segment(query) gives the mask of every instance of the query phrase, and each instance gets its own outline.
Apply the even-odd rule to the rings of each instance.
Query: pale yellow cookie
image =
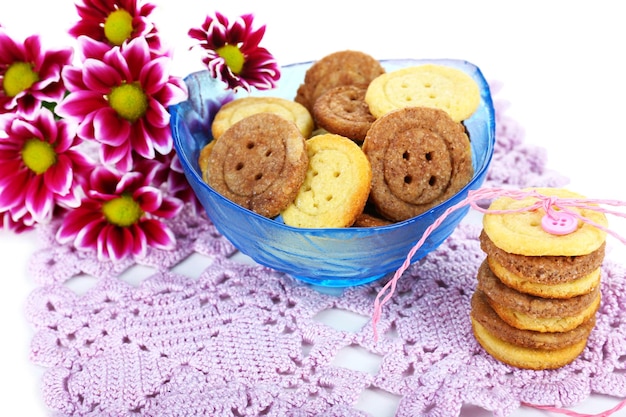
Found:
[[[315,125],[312,117],[308,110],[302,105],[294,101],[276,97],[242,97],[234,100],[222,106],[216,115],[211,127],[214,139],[218,139],[229,127],[248,116],[258,113],[273,113],[295,123],[304,138],[309,138]]]
[[[575,256],[586,255],[598,249],[606,241],[606,232],[585,222],[579,222],[578,229],[567,235],[555,235],[544,231],[540,223],[545,212],[542,208],[531,211],[522,211],[518,213],[498,214],[486,214],[483,219],[483,227],[485,232],[495,245],[506,252],[527,256]],[[516,210],[532,206],[538,198],[530,197],[518,200],[508,197],[502,197],[493,201],[489,208],[491,210]],[[572,208],[571,210],[601,226],[606,228],[608,224],[605,214],[589,209]],[[535,188],[534,190],[543,195],[564,198],[585,198],[579,194],[561,188]]]
[[[306,141],[309,163],[305,180],[293,202],[282,213],[282,217],[285,224],[296,227],[317,228],[348,227],[352,225],[358,216],[362,213],[370,191],[372,176],[371,167],[367,158],[359,146],[353,141],[340,135],[330,134],[321,134]]]
[[[478,84],[467,74],[461,70],[440,64],[426,64],[404,68],[385,73],[377,77],[369,84],[365,98],[371,112],[377,119],[393,110],[406,107],[425,107],[438,108],[447,112],[455,122],[459,122],[468,118],[473,114],[480,104],[480,90]]]

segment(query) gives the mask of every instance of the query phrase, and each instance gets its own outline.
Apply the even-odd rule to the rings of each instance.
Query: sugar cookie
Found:
[[[357,217],[363,210],[370,190],[372,173],[369,162],[359,146],[351,140],[341,136],[328,133],[307,140],[306,145],[309,162],[306,178],[293,202],[282,212],[282,217],[285,224],[298,227],[315,228],[340,227],[347,227],[352,225]]]
[[[528,256],[573,256],[586,255],[595,251],[605,242],[606,232],[586,223],[580,222],[578,229],[572,233],[565,235],[556,235],[546,232],[541,226],[541,220],[545,213],[543,209],[532,210],[511,214],[488,214],[484,216],[483,227],[486,233],[495,245],[506,252]],[[518,200],[508,197],[502,197],[492,202],[490,210],[514,210],[532,206],[537,200],[534,196]],[[535,188],[535,191],[547,196],[554,196],[562,198],[585,198],[579,194],[560,188]],[[589,209],[572,208],[572,210],[600,225],[606,227],[608,223],[606,217],[603,213]]]
[[[260,97],[249,96],[236,99],[223,105],[216,114],[211,126],[212,134],[214,139],[218,139],[230,126],[244,118],[253,114],[266,112],[276,114],[295,123],[302,135],[306,138],[310,137],[313,130],[314,124],[312,116],[308,110],[300,104],[294,101],[278,97]]]
[[[378,118],[391,111],[405,107],[431,107],[441,109],[447,112],[454,121],[459,122],[468,118],[473,114],[480,104],[480,90],[478,84],[467,74],[461,70],[440,64],[424,64],[387,72],[379,76],[369,84],[365,98],[372,114]]]

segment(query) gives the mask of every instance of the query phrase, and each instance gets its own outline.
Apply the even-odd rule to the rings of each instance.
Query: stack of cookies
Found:
[[[520,199],[502,197],[493,201],[489,211],[513,211],[505,214],[485,214],[480,240],[481,248],[487,255],[478,272],[478,284],[471,302],[471,321],[475,338],[486,351],[497,359],[515,367],[538,370],[559,368],[571,362],[579,356],[586,346],[589,335],[595,325],[595,316],[601,301],[600,287],[601,267],[604,257],[606,232],[563,212],[556,211],[547,217],[544,209],[524,210],[537,202],[536,196]],[[603,227],[607,226],[606,215],[590,209],[570,208],[581,216]],[[563,198],[584,198],[566,189],[537,188],[538,194]]]

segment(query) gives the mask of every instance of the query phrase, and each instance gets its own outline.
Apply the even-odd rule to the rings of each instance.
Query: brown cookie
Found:
[[[393,222],[389,221],[371,213],[363,212],[356,219],[352,227],[378,227],[387,226],[393,224]]]
[[[242,206],[267,217],[275,217],[292,202],[305,179],[308,163],[305,140],[295,124],[278,115],[269,113],[259,113],[244,118],[227,129],[213,146],[208,156],[206,179],[209,185],[225,197]]]
[[[433,108],[417,107],[406,107],[386,114],[372,124],[363,143],[363,149],[372,165],[373,177],[370,199],[380,214],[393,221],[401,221],[418,215],[450,198],[471,180],[473,173],[471,150],[469,139],[462,124],[453,121],[445,111]]]
[[[560,332],[572,330],[588,320],[595,314],[599,307],[601,298],[599,285],[590,293],[566,299],[557,299],[538,297],[520,292],[506,286],[494,275],[486,261],[480,266],[478,273],[478,289],[485,294],[490,305],[503,321],[516,328],[544,332]]]
[[[385,72],[381,64],[375,59],[369,55],[359,51],[345,50],[332,53],[313,63],[307,71],[303,82],[299,87],[294,101],[303,105],[311,112],[316,100],[329,89],[339,86],[346,85],[357,85],[366,86],[374,79]]]
[[[598,249],[588,255],[574,256],[526,256],[507,252],[497,247],[483,229],[479,238],[482,250],[502,267],[513,274],[533,283],[551,285],[570,282],[574,281],[592,273],[600,267],[603,261],[605,252],[605,243]]]
[[[366,89],[355,85],[347,85],[333,88],[327,91],[317,99],[313,107],[313,117],[318,127],[322,128],[331,133],[335,133],[359,142],[363,141],[371,125],[375,120],[374,116],[370,113],[368,105],[364,100]]]

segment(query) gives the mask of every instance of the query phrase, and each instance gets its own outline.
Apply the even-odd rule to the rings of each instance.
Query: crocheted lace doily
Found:
[[[37,285],[27,301],[26,315],[35,330],[31,350],[32,362],[46,369],[42,378],[43,398],[54,416],[369,416],[367,410],[357,404],[366,392],[392,404],[398,416],[458,416],[466,406],[492,410],[495,416],[506,416],[523,403],[563,406],[573,405],[593,393],[626,397],[626,270],[605,260],[602,289],[603,303],[585,352],[571,364],[557,371],[527,371],[509,367],[488,356],[474,340],[469,323],[469,307],[477,270],[484,256],[478,245],[479,225],[465,222],[436,250],[406,270],[391,301],[385,305],[378,329],[381,338],[374,343],[371,321],[374,300],[383,282],[345,289],[340,295],[319,291],[284,274],[231,258],[237,252],[204,216],[190,208],[170,223],[179,243],[175,251],[150,251],[147,257],[115,263],[97,261],[95,255],[57,244],[54,239],[55,223],[39,231],[45,246],[34,254],[29,270]],[[524,145],[522,128],[504,114],[508,103],[497,99],[497,146],[486,186],[561,186],[566,179],[546,169],[546,157],[542,149]],[[325,319],[331,310],[353,324],[351,329]],[[354,367],[345,357],[358,354],[361,367]]]

